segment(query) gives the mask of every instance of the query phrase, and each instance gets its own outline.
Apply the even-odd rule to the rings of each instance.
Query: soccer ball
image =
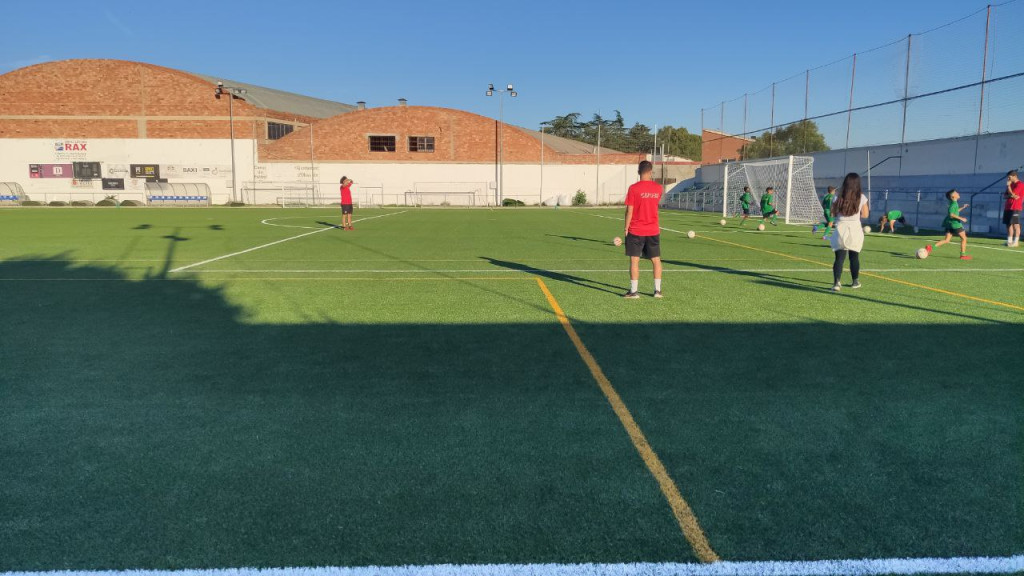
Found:
[[[725,219],[721,219],[719,223],[721,224],[719,225],[725,226],[727,222],[726,221]]]
[[[929,253],[929,251],[925,248],[920,248],[916,251],[916,255],[917,259],[924,259],[928,257]]]
[[[688,231],[686,235],[687,235],[688,238],[692,239],[696,237],[696,233],[695,232],[691,230],[692,231]]]
[[[871,231],[871,227],[869,226],[864,226],[863,230],[864,230],[865,233],[870,233]]]
[[[612,242],[614,246],[621,246],[623,240],[619,237],[614,237]]]
[[[915,234],[919,232],[919,228],[916,226],[914,226],[913,230]]]
[[[760,231],[764,231],[765,229],[765,228],[764,224],[760,224],[757,226],[757,230]]]

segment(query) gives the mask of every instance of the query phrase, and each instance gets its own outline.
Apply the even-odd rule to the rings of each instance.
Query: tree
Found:
[[[700,135],[692,134],[684,127],[675,128],[671,126],[664,126],[658,130],[658,138],[659,148],[661,148],[661,142],[665,144],[666,154],[684,157],[698,162],[701,158],[701,149],[702,145]]]
[[[550,127],[549,133],[556,136],[578,140],[582,134],[582,128],[578,121],[580,113],[575,112],[562,116],[556,116],[555,118],[544,123]]]
[[[813,121],[801,121],[786,126],[777,130],[774,135],[770,132],[766,132],[744,147],[742,155],[744,159],[754,159],[830,150],[823,135],[819,132],[817,124]]]

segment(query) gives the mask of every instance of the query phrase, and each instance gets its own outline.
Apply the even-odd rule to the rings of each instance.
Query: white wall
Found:
[[[0,182],[18,182],[31,199],[45,201],[101,200],[108,194],[122,199],[146,200],[144,178],[131,178],[128,169],[131,164],[159,164],[161,177],[172,183],[208,183],[215,204],[225,204],[231,197],[231,140],[131,139],[0,139]],[[355,179],[356,202],[364,203],[372,197],[374,203],[401,204],[409,202],[487,205],[495,202],[495,165],[487,164],[388,163],[384,164],[329,162],[254,162],[253,140],[235,139],[235,162],[238,196],[247,203],[274,204],[281,197],[317,195],[322,202],[338,202],[338,183],[342,175]],[[635,165],[571,165],[505,164],[503,178],[504,198],[516,198],[528,204],[557,201],[566,202],[579,190],[584,190],[590,203],[621,203],[629,186],[638,180]],[[125,178],[125,191],[103,191],[100,180],[77,181],[71,178],[29,178],[29,164],[69,164],[75,161],[101,162],[103,177]]]
[[[122,199],[145,200],[145,179],[131,177],[128,172],[130,164],[156,164],[161,166],[161,178],[167,178],[169,182],[208,183],[216,203],[226,203],[231,193],[231,140],[131,139],[0,139],[0,182],[18,182],[31,199],[45,201],[100,200],[110,194]],[[101,162],[103,178],[125,178],[125,191],[103,191],[100,180],[75,180],[71,178],[30,178],[29,164],[69,164],[76,161]],[[236,168],[240,181],[245,173],[252,174],[253,158],[252,140],[235,139]]]

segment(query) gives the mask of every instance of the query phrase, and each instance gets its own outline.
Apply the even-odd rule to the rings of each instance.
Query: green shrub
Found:
[[[508,207],[525,206],[525,202],[512,198],[506,198],[502,200],[502,206]]]
[[[87,200],[76,200],[71,203],[72,206],[76,206],[80,207],[87,206],[92,206],[95,204],[91,201]]]
[[[52,201],[47,205],[52,206],[69,206],[68,202],[62,201]]]
[[[120,202],[120,206],[134,207],[138,207],[145,206],[144,202],[136,200],[125,200]]]
[[[96,203],[96,206],[117,206],[116,200],[110,198],[106,198],[101,200]]]
[[[572,206],[583,206],[587,204],[587,198],[585,193],[582,189],[578,189],[575,195],[573,196],[572,201]]]
[[[21,203],[22,206],[42,206],[43,204],[39,201],[27,200],[23,200]]]

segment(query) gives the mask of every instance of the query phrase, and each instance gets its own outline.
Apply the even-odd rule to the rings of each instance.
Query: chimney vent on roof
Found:
[[[365,110],[366,108],[366,102],[364,101],[359,101],[355,104],[357,104],[357,109],[360,110]]]
[[[404,107],[408,106],[407,105],[407,100],[404,98],[400,98],[399,100],[398,98],[399,106]]]

